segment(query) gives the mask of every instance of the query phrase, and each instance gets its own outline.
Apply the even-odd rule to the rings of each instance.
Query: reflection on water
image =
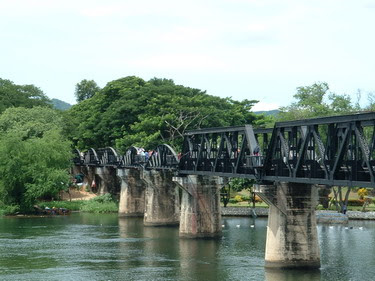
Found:
[[[65,217],[29,218],[0,218],[0,280],[175,280],[265,280],[269,281],[298,280],[314,281],[319,280],[373,280],[375,275],[375,222],[352,221],[348,227],[319,225],[318,230],[321,247],[322,268],[317,271],[295,270],[264,270],[264,254],[267,223],[267,219],[235,218],[223,218],[223,239],[179,239],[177,227],[144,227],[141,218],[119,218],[115,215],[74,214]]]
[[[225,272],[221,272],[219,268],[218,261],[218,254],[220,245],[220,241],[216,239],[206,239],[208,240],[200,239],[197,240],[193,239],[184,238],[179,240],[180,266],[180,278],[183,280],[200,280],[204,275],[205,279],[203,280],[228,280]]]
[[[314,281],[320,281],[321,279],[321,274],[320,270],[309,270],[287,269],[267,269],[269,268],[265,269],[265,280],[268,281],[286,281],[293,280]]]

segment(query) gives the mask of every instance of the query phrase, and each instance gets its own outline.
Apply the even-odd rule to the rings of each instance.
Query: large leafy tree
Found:
[[[23,107],[30,108],[36,106],[52,107],[48,98],[39,88],[33,85],[15,85],[12,81],[3,79],[0,78],[0,115],[6,109],[10,107]]]
[[[309,86],[299,87],[297,88],[297,92],[293,97],[297,100],[286,107],[282,107],[278,117],[281,120],[292,120],[327,116],[347,114],[360,110],[359,102],[353,103],[349,95],[343,94],[337,94],[329,91],[329,85],[324,82],[319,83],[315,83]],[[333,190],[336,204],[338,209],[343,213],[346,208],[351,188],[348,188],[344,196],[342,187],[334,187]],[[322,190],[321,193],[327,196],[329,192]],[[324,132],[322,133],[322,138],[325,139]]]
[[[87,80],[85,79],[80,82],[76,84],[75,90],[75,94],[77,102],[80,102],[89,98],[93,97],[96,93],[100,91],[100,88],[94,80]]]
[[[22,212],[30,210],[37,199],[43,197],[56,197],[59,191],[66,188],[69,180],[69,176],[68,171],[71,164],[71,144],[64,136],[61,129],[63,120],[60,113],[48,108],[36,107],[31,109],[21,108],[8,108],[0,117],[0,200],[3,204],[10,205],[18,205]]]
[[[254,123],[261,125],[264,121],[264,117],[258,117],[251,112],[251,108],[256,101],[252,100],[236,101],[229,98],[221,98],[209,95],[200,90],[177,85],[171,80],[154,78],[148,81],[134,76],[130,76],[110,82],[96,95],[72,107],[69,111],[73,125],[71,136],[80,148],[112,146],[116,146],[122,151],[133,144],[147,148],[153,148],[158,144],[167,142],[178,148],[181,142],[181,136],[187,129],[208,127],[240,125]]]
[[[330,92],[328,83],[323,82],[315,83],[309,86],[298,87],[294,97],[296,101],[285,107],[280,107],[279,119],[284,120],[293,120],[309,118],[320,117],[342,114],[346,114],[355,111],[360,110],[358,103],[353,103],[349,95],[343,94],[337,94]]]

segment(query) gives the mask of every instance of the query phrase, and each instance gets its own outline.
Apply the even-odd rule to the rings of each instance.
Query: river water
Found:
[[[320,280],[375,280],[375,222],[351,221],[348,229],[344,226],[318,225],[321,253],[322,268],[316,271],[278,270],[264,270],[264,256],[267,219],[235,218],[223,218],[223,238],[216,240],[179,239],[177,227],[144,227],[140,218],[119,218],[114,214],[89,214],[79,213],[68,216],[42,217],[0,217],[0,280],[149,280],[263,280],[272,281],[295,280],[311,281]]]

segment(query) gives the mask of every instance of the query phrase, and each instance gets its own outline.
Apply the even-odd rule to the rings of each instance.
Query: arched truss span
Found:
[[[85,165],[94,166],[99,166],[101,164],[97,153],[95,149],[91,148],[85,153],[84,160]]]
[[[72,152],[74,156],[73,158],[73,162],[76,166],[80,166],[84,164],[84,158],[80,151],[78,149],[74,149]]]
[[[179,160],[177,155],[173,148],[166,144],[161,144],[163,145],[159,145],[149,158],[147,162],[145,167],[149,169],[176,169],[178,166]]]
[[[120,157],[116,150],[115,149],[111,147],[106,147],[108,148],[104,148],[98,149],[97,154],[101,165],[108,166],[118,166],[118,165],[120,161]]]
[[[124,155],[120,157],[120,159],[119,166],[125,168],[135,168],[139,167],[138,154],[139,148],[134,146],[132,146],[128,148]]]

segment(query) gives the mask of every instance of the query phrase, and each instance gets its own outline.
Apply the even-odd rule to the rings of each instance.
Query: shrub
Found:
[[[80,210],[84,212],[101,213],[118,212],[118,207],[117,203],[113,200],[110,194],[103,194],[105,195],[98,196],[90,200],[83,202],[82,207],[81,205]]]
[[[368,192],[366,188],[360,188],[357,192],[358,195],[360,199],[364,199],[364,197],[368,195]]]
[[[20,211],[20,207],[17,205],[1,205],[0,208],[0,216],[9,215],[13,215],[19,212]]]
[[[242,201],[250,201],[251,200],[251,196],[246,195],[242,195],[241,197]]]
[[[230,198],[229,201],[229,203],[234,204],[238,203],[237,202],[237,200],[233,198]]]
[[[111,195],[112,194],[107,193],[106,194],[95,197],[92,199],[88,201],[92,201],[102,203],[107,203],[112,202],[114,201]]]
[[[243,200],[241,195],[236,195],[234,198],[235,201],[238,202],[242,202]]]

